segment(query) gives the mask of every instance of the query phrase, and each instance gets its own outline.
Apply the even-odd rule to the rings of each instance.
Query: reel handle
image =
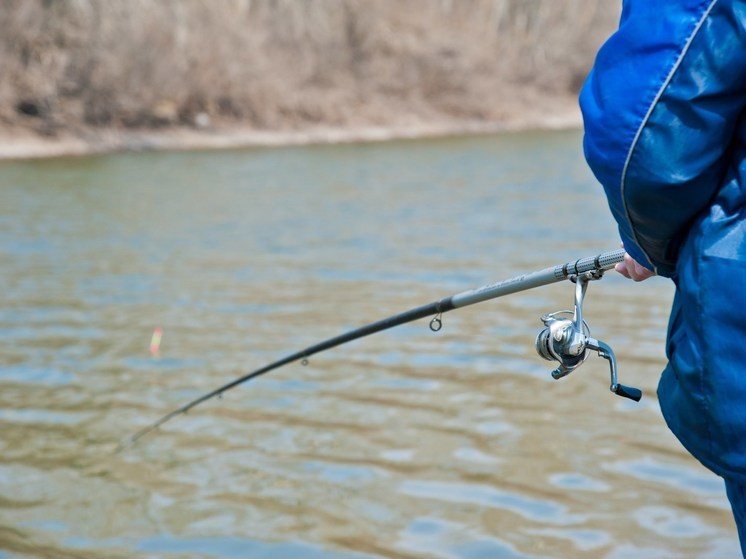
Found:
[[[643,392],[637,388],[621,384],[617,382],[617,376],[616,359],[612,348],[607,344],[599,340],[593,339],[588,339],[588,347],[598,352],[598,355],[605,359],[609,362],[610,372],[610,391],[619,396],[627,398],[636,401],[640,401]]]
[[[630,399],[638,403],[642,397],[642,392],[640,389],[620,384],[617,384],[610,389],[616,394],[616,395]]]

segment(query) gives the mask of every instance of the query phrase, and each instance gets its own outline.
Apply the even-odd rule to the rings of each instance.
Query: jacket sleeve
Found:
[[[620,27],[601,49],[579,97],[585,125],[584,148],[586,158],[595,175],[604,188],[626,250],[639,262],[665,276],[674,276],[678,249],[695,217],[707,209],[718,190],[728,163],[728,153],[744,109],[746,96],[746,4],[745,0],[673,0],[662,2],[647,0],[624,0]]]

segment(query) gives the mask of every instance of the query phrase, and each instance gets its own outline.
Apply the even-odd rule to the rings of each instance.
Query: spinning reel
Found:
[[[604,271],[591,270],[570,278],[575,284],[575,301],[574,312],[561,311],[541,316],[545,328],[539,332],[535,342],[536,349],[539,355],[548,361],[557,361],[560,365],[550,373],[554,379],[560,379],[575,370],[586,360],[589,350],[597,351],[598,355],[609,362],[611,379],[610,390],[617,395],[637,401],[641,399],[642,393],[639,389],[619,384],[617,380],[616,360],[613,350],[605,343],[590,336],[590,330],[582,315],[582,305],[589,281],[600,279]]]

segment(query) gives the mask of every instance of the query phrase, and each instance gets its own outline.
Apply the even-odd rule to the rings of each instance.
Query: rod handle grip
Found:
[[[639,402],[642,397],[642,392],[640,389],[620,384],[616,384],[612,389],[614,393],[620,396]]]

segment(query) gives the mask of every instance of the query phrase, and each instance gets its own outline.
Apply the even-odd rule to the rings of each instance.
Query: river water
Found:
[[[176,153],[138,153],[0,164],[0,558],[386,558],[611,559],[726,558],[739,556],[735,530],[721,482],[688,456],[667,430],[658,409],[654,388],[665,361],[663,345],[672,291],[666,279],[634,284],[612,273],[590,286],[584,310],[593,334],[615,348],[621,382],[642,388],[645,398],[638,404],[610,394],[608,363],[594,355],[569,377],[555,382],[533,348],[542,314],[572,307],[573,289],[569,282],[541,288],[447,313],[437,334],[422,320],[315,355],[306,366],[293,363],[203,404],[118,453],[117,445],[170,410],[244,373],[345,330],[481,285],[617,248],[618,242],[603,196],[583,163],[577,131],[389,143]]]

